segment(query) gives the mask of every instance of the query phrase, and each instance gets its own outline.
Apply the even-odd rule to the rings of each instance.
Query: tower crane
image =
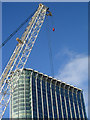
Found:
[[[18,44],[17,44],[15,49],[13,53],[12,54],[12,55],[3,72],[0,78],[0,120],[1,120],[3,116],[10,101],[12,95],[14,91],[17,86],[17,83],[24,67],[30,54],[35,42],[40,30],[43,23],[46,15],[48,16],[52,16],[51,11],[50,13],[49,8],[42,4],[39,4],[39,6],[35,13],[32,17],[30,21],[29,22],[28,26],[26,28],[25,32],[22,34],[21,39],[17,38]],[[15,80],[16,82],[14,86],[13,87],[12,80],[14,81]],[[17,78],[16,76],[17,73]]]

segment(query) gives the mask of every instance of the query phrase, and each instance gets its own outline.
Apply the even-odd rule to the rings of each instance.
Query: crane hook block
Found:
[[[53,31],[55,31],[55,28],[53,28]]]
[[[23,44],[23,42],[18,38],[15,39],[21,44]]]

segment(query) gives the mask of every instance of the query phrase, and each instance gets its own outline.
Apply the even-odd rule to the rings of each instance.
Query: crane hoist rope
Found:
[[[51,28],[48,23],[49,23],[48,18],[46,15],[46,22],[47,20],[46,28],[47,36],[48,44],[49,56],[50,62],[51,74],[53,78],[54,76],[54,71],[53,58],[52,53],[51,40],[50,31],[49,33],[50,30],[48,29],[52,29]]]
[[[39,4],[39,6],[35,13],[32,17],[27,27],[25,32],[22,35],[21,39],[17,38],[18,43],[11,57],[2,74],[0,78],[0,120],[1,120],[5,112],[10,100],[12,95],[14,91],[17,86],[17,83],[24,67],[30,54],[35,42],[40,30],[43,23],[46,15],[49,16],[47,15],[51,16],[52,15],[50,11],[47,9],[50,9],[42,4]],[[14,86],[13,87],[13,82],[15,82]]]

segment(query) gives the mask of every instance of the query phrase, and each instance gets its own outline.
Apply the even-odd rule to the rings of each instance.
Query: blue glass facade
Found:
[[[76,93],[73,92],[73,95],[75,107],[77,119],[79,119],[79,114],[77,102]]]
[[[49,115],[50,118],[53,118],[52,108],[51,95],[50,88],[50,84],[51,83],[47,82],[47,91],[48,99],[48,103]]]
[[[71,90],[69,92],[70,101],[72,114],[72,118],[76,119],[74,118],[77,118],[75,116],[74,107],[74,103],[72,94],[73,94]]]
[[[65,89],[65,95],[67,108],[68,117],[70,120],[71,116],[70,111],[69,98],[68,89]]]
[[[17,83],[17,86],[13,93],[11,100],[11,107],[10,112],[11,110],[10,115],[10,117],[13,118],[32,118],[32,114],[31,99],[31,85],[30,80],[31,76],[30,78],[31,74],[31,71],[23,71]],[[15,85],[16,81],[13,81],[13,86]]]
[[[58,118],[57,113],[57,108],[56,103],[55,90],[55,86],[56,85],[52,84],[52,94],[53,106],[54,114],[54,118]]]
[[[66,113],[65,101],[64,97],[65,95],[64,88],[61,87],[61,94],[62,102],[63,112],[64,118],[67,118]]]
[[[47,118],[52,118],[56,119],[59,118],[59,120],[63,118],[69,120],[73,119],[75,120],[76,118],[79,119],[87,119],[86,114],[85,107],[82,90],[75,87],[62,82],[43,74],[33,70],[29,69],[25,69],[19,80],[17,89],[15,89],[12,99],[12,115],[10,116],[15,115],[17,119],[18,117],[23,118],[24,115],[24,118],[44,118],[49,119]]]
[[[48,118],[47,103],[46,96],[46,90],[45,81],[43,79],[42,84],[42,90],[43,98],[43,102],[44,114],[44,118]]]
[[[60,97],[59,86],[56,86],[56,92],[57,98],[58,110],[59,118],[62,119],[63,118],[62,113],[61,106]]]
[[[41,91],[40,79],[37,79],[37,87],[38,99],[38,106],[39,118],[43,118],[42,108],[42,104]]]
[[[34,110],[33,114],[34,118],[37,118],[37,109],[36,105],[37,107],[36,96],[36,87],[35,80],[35,76],[33,74],[32,79],[32,96],[33,108],[33,112]]]
[[[80,96],[81,93],[79,91],[77,94],[78,103],[79,105],[80,117],[83,118],[83,115],[82,108],[83,110],[82,106]]]
[[[83,93],[81,91],[81,96],[82,108],[84,113],[85,119],[87,118],[86,114],[84,101],[83,97]]]

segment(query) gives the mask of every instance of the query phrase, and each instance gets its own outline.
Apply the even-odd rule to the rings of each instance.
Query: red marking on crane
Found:
[[[55,28],[53,28],[53,31],[55,31]]]

